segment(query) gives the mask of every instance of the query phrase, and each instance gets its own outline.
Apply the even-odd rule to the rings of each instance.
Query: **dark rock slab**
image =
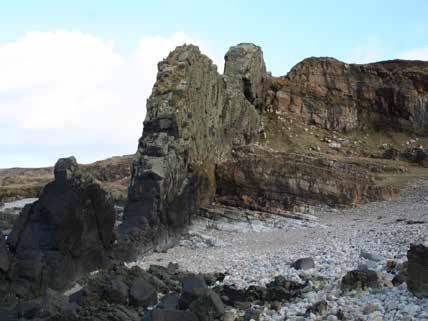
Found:
[[[428,297],[428,247],[423,244],[411,244],[409,249],[407,253],[408,260],[407,271],[407,284],[409,289],[415,296],[419,297],[424,298]]]

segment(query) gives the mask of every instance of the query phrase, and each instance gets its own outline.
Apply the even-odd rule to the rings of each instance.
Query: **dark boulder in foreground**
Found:
[[[11,272],[12,288],[20,296],[35,296],[47,287],[58,290],[63,290],[83,274],[108,265],[114,240],[114,233],[115,213],[111,197],[90,176],[82,174],[74,157],[59,159],[55,166],[55,180],[47,185],[38,201],[25,207],[16,222],[8,239],[9,248],[14,258],[14,266]]]
[[[415,296],[420,297],[424,297],[428,298],[428,247],[423,244],[411,244],[409,250],[407,254],[408,259],[407,274],[407,284],[409,289]]]

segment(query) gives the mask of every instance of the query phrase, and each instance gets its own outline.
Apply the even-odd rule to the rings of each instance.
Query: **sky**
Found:
[[[194,43],[216,63],[222,73],[224,55],[230,46],[243,42],[252,42],[262,47],[267,67],[274,75],[285,75],[294,64],[309,56],[332,56],[349,63],[364,63],[397,58],[428,60],[428,0],[397,1],[393,0],[325,1],[244,1],[236,0],[196,1],[66,0],[0,0],[0,168],[52,166],[58,158],[74,155],[80,163],[87,163],[113,156],[134,153],[143,128],[145,105],[156,77],[157,63],[179,44]]]

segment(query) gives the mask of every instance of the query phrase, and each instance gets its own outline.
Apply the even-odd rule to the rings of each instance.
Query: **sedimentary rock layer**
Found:
[[[217,194],[216,200],[227,205],[260,210],[273,210],[290,209],[297,205],[308,204],[326,204],[334,207],[347,206],[355,206],[368,201],[393,199],[399,195],[399,190],[390,186],[378,186],[366,170],[331,159],[306,155],[300,155],[292,153],[283,153],[262,148],[258,146],[247,146],[237,149],[234,154],[233,158],[217,165],[216,170]]]
[[[262,133],[265,116],[272,111],[301,114],[303,121],[333,130],[390,129],[425,133],[428,119],[428,63],[420,62],[392,61],[366,65],[349,65],[330,58],[310,58],[295,66],[287,76],[276,78],[267,73],[260,48],[251,44],[241,44],[231,48],[226,55],[224,75],[220,75],[210,59],[201,53],[197,47],[190,45],[180,46],[158,65],[159,72],[151,95],[147,102],[147,115],[133,166],[123,224],[120,229],[123,248],[118,252],[139,252],[129,244],[146,245],[163,237],[166,242],[169,234],[178,231],[189,222],[192,214],[213,199],[216,188],[221,197],[231,192],[241,198],[245,190],[258,202],[278,201],[281,207],[288,208],[295,200],[326,203],[332,205],[353,205],[370,200],[391,198],[398,193],[395,189],[376,186],[365,172],[340,163],[303,156],[262,153],[250,159],[245,154],[235,158],[230,157],[234,149],[254,142]],[[214,164],[221,164],[215,176]]]
[[[288,111],[302,115],[306,121],[323,127],[327,129],[341,130],[370,129],[398,131],[403,130],[428,135],[428,62],[396,60],[360,65],[344,63],[333,58],[316,58],[312,57],[304,60],[298,64],[284,77],[273,78],[271,87],[267,94],[266,107],[281,111]]]

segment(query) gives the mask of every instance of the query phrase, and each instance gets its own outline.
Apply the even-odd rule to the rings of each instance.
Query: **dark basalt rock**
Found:
[[[193,313],[189,311],[172,310],[154,309],[152,312],[151,316],[151,320],[154,321],[200,321],[197,316]]]
[[[5,239],[1,230],[0,231],[0,275],[1,273],[5,273],[9,270],[10,264],[10,254],[8,249],[6,245]]]
[[[127,258],[133,258],[154,246],[166,247],[190,220],[191,216],[212,199],[215,192],[214,163],[231,152],[233,146],[245,144],[255,140],[260,129],[260,118],[255,103],[262,100],[265,75],[265,69],[261,49],[252,44],[242,44],[232,48],[226,56],[225,72],[223,76],[219,74],[209,58],[202,54],[196,46],[188,45],[178,47],[163,61],[159,63],[157,79],[150,97],[147,102],[147,111],[143,132],[133,166],[126,207],[124,212],[123,223],[120,227],[121,237],[118,253]]]
[[[137,279],[133,281],[133,282],[130,288],[129,293],[130,301],[131,305],[144,307],[153,306],[157,303],[157,293],[154,287],[150,283],[143,279]]]
[[[407,271],[407,284],[409,289],[415,296],[428,298],[428,247],[423,244],[411,244],[409,249],[407,253],[408,260]]]
[[[75,281],[81,275],[99,268],[109,266],[113,242],[115,238],[113,230],[115,221],[115,212],[111,198],[91,177],[81,173],[74,157],[60,159],[55,166],[55,181],[46,185],[39,200],[32,204],[28,205],[24,208],[7,240],[10,250],[14,257],[14,266],[11,272],[12,287],[21,295],[36,295],[48,287],[59,290],[63,290]]]
[[[341,287],[344,292],[348,292],[354,290],[366,290],[370,288],[376,288],[380,287],[380,284],[377,273],[375,271],[366,269],[358,269],[360,270],[355,270],[347,272],[347,273],[342,279]]]
[[[305,270],[310,269],[315,267],[315,263],[313,259],[309,257],[307,258],[302,258],[295,261],[291,266],[292,267],[297,270]]]

